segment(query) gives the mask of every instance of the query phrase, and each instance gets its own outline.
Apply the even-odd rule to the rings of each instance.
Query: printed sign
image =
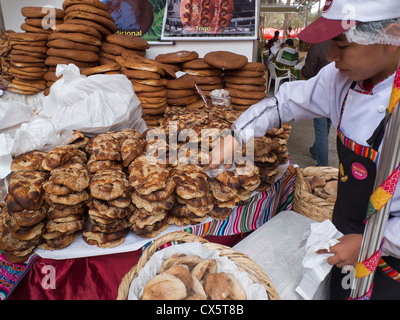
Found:
[[[208,40],[213,39],[217,40],[252,39],[257,39],[258,21],[258,16],[256,0],[168,0],[164,15],[164,20],[161,38],[163,40],[188,40]]]
[[[100,0],[107,5],[108,10],[114,19],[117,27],[117,34],[135,35],[136,36],[142,37],[148,41],[159,41],[161,38],[162,27],[166,2],[168,0]]]

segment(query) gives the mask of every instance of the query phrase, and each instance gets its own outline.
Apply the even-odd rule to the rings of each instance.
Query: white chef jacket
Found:
[[[320,117],[329,117],[336,128],[338,126],[342,104],[352,82],[345,74],[341,74],[332,62],[326,66],[314,77],[306,81],[284,82],[274,98],[267,98],[254,105],[241,115],[233,125],[242,135],[245,142],[253,135],[257,137],[263,136],[267,130],[279,126],[279,122],[285,122],[307,120]],[[344,135],[361,145],[368,146],[367,141],[385,116],[385,112],[389,102],[394,79],[394,74],[376,85],[372,90],[372,94],[362,94],[356,90],[350,90],[348,94],[340,128]],[[398,225],[395,229],[399,235],[396,242],[400,246],[400,186],[398,186],[391,202],[391,214],[398,216],[394,219]]]

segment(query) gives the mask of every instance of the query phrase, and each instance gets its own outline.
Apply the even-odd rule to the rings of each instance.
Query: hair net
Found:
[[[400,46],[400,18],[395,18],[397,19],[392,19],[379,21],[369,22],[361,22],[346,31],[345,34],[349,42],[353,42],[364,45],[377,44],[384,44],[389,45]]]

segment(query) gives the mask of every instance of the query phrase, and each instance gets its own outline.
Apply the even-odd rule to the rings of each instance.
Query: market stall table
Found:
[[[12,300],[41,299],[48,299],[67,300],[82,299],[101,300],[116,299],[118,287],[122,278],[137,262],[143,249],[139,248],[131,251],[75,258],[61,259],[44,258],[35,253],[25,264],[11,264],[4,260],[4,256],[0,254],[0,275],[3,280],[0,284],[0,298]],[[288,165],[280,177],[271,188],[253,196],[247,205],[233,208],[231,216],[226,220],[215,221],[211,219],[204,223],[182,229],[191,233],[205,237],[210,241],[230,246],[234,245],[244,238],[247,233],[259,228],[279,212],[292,209],[293,185],[296,173],[292,165]]]

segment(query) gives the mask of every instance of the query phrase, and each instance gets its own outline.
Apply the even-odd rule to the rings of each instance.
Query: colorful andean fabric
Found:
[[[371,195],[367,210],[366,221],[374,214],[381,210],[392,197],[394,193],[400,177],[400,164],[394,171]],[[361,278],[369,276],[373,272],[374,272],[378,265],[383,268],[385,272],[399,282],[399,277],[396,271],[392,269],[380,258],[381,254],[381,248],[376,253],[369,258],[356,264],[356,273],[355,271],[356,278]],[[394,109],[398,104],[400,100],[400,67],[396,73],[390,99],[385,118],[385,123],[387,123]],[[363,296],[356,300],[368,300],[371,296],[373,284],[372,284],[367,293]]]

